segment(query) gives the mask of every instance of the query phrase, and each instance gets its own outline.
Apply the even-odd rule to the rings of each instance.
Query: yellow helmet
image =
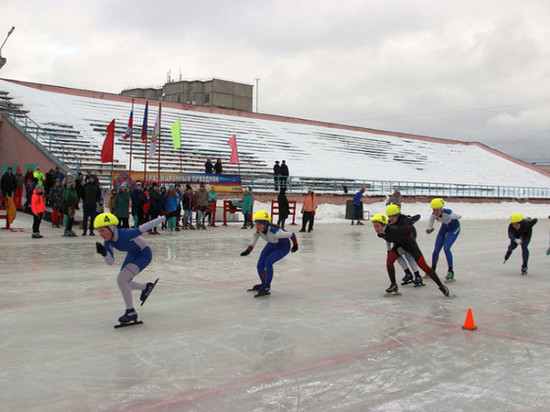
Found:
[[[439,209],[445,206],[445,203],[443,199],[439,198],[434,198],[430,203],[430,207],[433,209]]]
[[[518,223],[522,221],[523,220],[523,216],[519,213],[515,213],[511,215],[510,220],[511,223]]]
[[[400,209],[399,205],[394,204],[390,204],[386,209],[386,215],[388,216],[392,216],[400,214]]]
[[[378,222],[383,224],[384,225],[388,225],[388,219],[386,215],[379,213],[377,214],[375,214],[371,219],[370,218],[371,222]]]
[[[253,220],[256,221],[264,221],[271,222],[271,217],[269,213],[267,211],[263,210],[260,210],[255,213],[254,212]]]
[[[115,225],[115,226],[119,224],[119,222],[118,218],[114,215],[110,213],[102,213],[98,215],[97,215],[95,219],[94,220],[94,228],[104,227],[108,226]]]

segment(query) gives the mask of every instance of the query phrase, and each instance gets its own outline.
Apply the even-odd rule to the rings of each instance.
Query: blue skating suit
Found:
[[[148,222],[134,229],[115,229],[112,240],[103,242],[108,255],[103,259],[110,265],[114,264],[113,248],[124,252],[128,252],[126,257],[121,267],[122,270],[126,265],[132,263],[139,267],[140,272],[149,265],[152,259],[152,252],[149,246],[145,240],[141,235],[164,221],[166,217],[162,216],[154,220]]]
[[[451,247],[456,240],[460,232],[461,228],[459,220],[462,216],[455,213],[450,209],[442,208],[442,213],[441,217],[437,217],[434,213],[430,216],[427,230],[432,230],[435,220],[441,222],[441,227],[436,237],[434,249],[432,256],[432,269],[436,267],[441,249],[444,248],[444,252],[446,257],[449,268],[453,268],[453,256],[451,251]]]
[[[262,284],[266,287],[270,287],[273,277],[273,264],[287,255],[291,248],[291,238],[296,243],[296,235],[292,232],[288,232],[269,225],[268,229],[265,233],[256,231],[253,235],[249,246],[249,250],[253,249],[257,241],[260,237],[268,242],[262,251],[258,260],[257,267],[257,271]]]

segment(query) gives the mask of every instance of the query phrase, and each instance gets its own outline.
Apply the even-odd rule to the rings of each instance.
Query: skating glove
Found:
[[[252,250],[252,249],[249,245],[249,247],[239,255],[244,256],[245,256],[249,255]]]
[[[178,214],[177,210],[170,212],[166,214],[166,220],[167,220],[173,217],[177,217],[178,215]]]
[[[105,257],[107,255],[107,251],[104,246],[100,242],[96,242],[96,249],[97,253]]]

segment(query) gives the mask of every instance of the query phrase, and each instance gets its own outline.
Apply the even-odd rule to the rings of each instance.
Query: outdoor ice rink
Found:
[[[447,285],[458,297],[446,300],[429,278],[424,288],[400,287],[401,297],[383,298],[388,282],[385,266],[385,242],[376,237],[370,223],[362,227],[350,226],[349,222],[316,224],[313,233],[298,233],[300,250],[276,264],[270,297],[256,298],[245,290],[258,281],[255,265],[263,244],[262,239],[249,257],[239,255],[247,246],[252,231],[240,229],[240,224],[159,236],[145,235],[154,252],[153,263],[136,279],[143,282],[161,279],[144,307],[138,307],[138,293],[134,295],[136,308],[144,324],[115,330],[113,326],[125,308],[115,280],[123,255],[118,251],[115,266],[108,267],[95,252],[96,237],[65,238],[45,221],[41,227],[45,238],[33,241],[28,233],[0,232],[1,282],[0,390],[2,411],[366,411],[550,411],[550,259],[547,255],[549,219],[540,219],[534,230],[528,276],[520,276],[521,252],[517,249],[505,266],[502,262],[508,241],[506,235],[508,221],[504,220],[462,220],[462,232],[454,247],[456,282]],[[430,263],[435,234],[425,236],[426,219],[417,224],[421,249]],[[478,331],[462,330],[468,308],[472,308]],[[439,265],[441,278],[447,271],[443,253]]]

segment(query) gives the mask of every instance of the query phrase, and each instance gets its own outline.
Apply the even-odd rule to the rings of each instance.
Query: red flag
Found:
[[[229,146],[231,147],[232,151],[229,164],[235,163],[239,163],[239,161],[237,145],[236,135],[233,135],[228,141]]]
[[[113,119],[107,128],[107,135],[104,141],[101,152],[101,162],[104,163],[109,162],[113,162],[114,158],[114,137],[115,123],[115,119]]]

